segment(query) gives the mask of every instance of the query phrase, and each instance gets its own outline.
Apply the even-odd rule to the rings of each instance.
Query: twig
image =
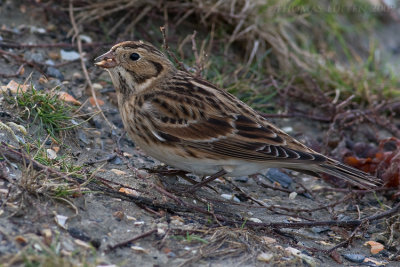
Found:
[[[183,206],[187,206],[186,203],[185,203],[180,199],[174,195],[168,192],[164,189],[154,184],[153,183],[153,187],[159,192],[165,195],[170,198],[176,202],[180,205]]]
[[[364,224],[368,224],[369,221],[367,220],[365,220],[356,227],[348,238],[342,242],[341,242],[338,244],[327,250],[326,251],[325,253],[328,254],[332,253],[332,252],[338,248],[346,246],[350,243],[358,231]]]
[[[146,232],[135,237],[117,244],[112,246],[109,245],[107,250],[105,251],[108,252],[109,252],[117,248],[124,247],[128,245],[133,242],[148,236],[156,232],[157,230],[158,229],[153,229],[151,230]]]
[[[161,26],[160,29],[161,33],[162,31],[163,41],[163,47],[167,52],[170,57],[174,59],[174,60],[178,66],[180,70],[187,72],[186,68],[185,68],[183,63],[176,58],[175,54],[170,51],[166,36],[165,27],[166,26]]]
[[[84,72],[85,78],[90,88],[91,92],[93,98],[97,108],[101,114],[104,119],[111,129],[115,129],[116,127],[107,119],[100,106],[97,100],[97,98],[90,78],[85,64],[83,55],[82,44],[79,34],[79,30],[77,25],[75,19],[73,11],[73,0],[69,0],[69,10],[70,20],[73,27],[73,29],[75,33],[74,35],[76,38],[78,50],[80,56],[82,71]]]

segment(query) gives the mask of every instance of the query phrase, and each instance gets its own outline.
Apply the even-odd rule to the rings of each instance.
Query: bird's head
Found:
[[[124,94],[129,94],[141,91],[151,87],[156,83],[162,81],[165,76],[175,71],[175,68],[170,60],[161,52],[151,45],[140,41],[127,41],[118,44],[112,47],[111,50],[95,59],[95,65],[104,68],[109,72],[117,92]]]

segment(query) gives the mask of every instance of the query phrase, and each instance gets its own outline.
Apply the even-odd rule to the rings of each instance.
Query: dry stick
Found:
[[[70,20],[73,27],[75,33],[74,35],[76,38],[78,50],[80,56],[81,66],[85,76],[85,78],[90,88],[91,92],[93,98],[97,108],[101,114],[104,119],[111,129],[115,129],[116,127],[107,119],[100,106],[97,100],[97,98],[90,78],[86,67],[85,64],[83,55],[82,44],[79,34],[79,30],[77,24],[76,24],[74,15],[73,10],[73,0],[69,0],[69,10]]]
[[[176,196],[170,193],[161,187],[156,185],[157,184],[153,184],[152,187],[153,187],[159,192],[162,194],[163,194],[170,198],[182,206],[186,206],[186,203],[185,203],[180,199]]]
[[[148,231],[133,238],[122,242],[112,246],[109,245],[107,250],[105,251],[108,252],[109,252],[117,248],[123,247],[128,245],[133,242],[148,236],[156,232],[157,230],[158,229],[153,229],[149,231]]]
[[[187,71],[182,62],[177,59],[174,53],[173,53],[169,50],[169,46],[167,41],[165,29],[165,26],[160,27],[160,29],[162,33],[163,39],[163,47],[167,52],[170,57],[173,58],[176,63],[177,64],[178,64],[180,70],[187,72]]]
[[[368,224],[368,220],[364,221],[354,229],[348,238],[342,242],[325,251],[324,252],[328,254],[332,253],[332,252],[338,248],[343,247],[349,244],[352,240],[358,231],[364,224]]]

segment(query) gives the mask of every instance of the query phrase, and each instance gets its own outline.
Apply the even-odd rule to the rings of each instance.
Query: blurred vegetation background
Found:
[[[120,40],[141,39],[161,47],[162,41],[159,26],[166,25],[169,45],[187,65],[196,65],[196,58],[192,50],[191,36],[195,30],[198,54],[197,65],[199,60],[204,68],[203,75],[208,79],[232,92],[261,111],[267,112],[277,107],[270,103],[270,99],[277,95],[291,96],[317,106],[330,107],[325,116],[330,120],[335,114],[331,105],[339,104],[350,98],[353,105],[362,108],[377,106],[384,101],[398,100],[400,96],[399,82],[396,66],[387,64],[388,59],[398,52],[398,47],[389,47],[382,42],[382,38],[390,38],[394,36],[379,36],[379,32],[390,24],[398,24],[398,15],[395,7],[397,2],[369,0],[344,1],[310,0],[286,1],[268,0],[234,0],[230,1],[216,0],[169,1],[155,0],[146,1],[136,0],[90,1],[73,1],[78,23],[85,30],[97,32],[101,41],[114,43]],[[69,1],[63,1],[66,6]]]

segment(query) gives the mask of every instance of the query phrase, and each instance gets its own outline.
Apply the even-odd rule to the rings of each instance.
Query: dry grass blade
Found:
[[[90,88],[91,92],[93,98],[97,108],[104,119],[111,129],[115,129],[116,128],[107,118],[103,112],[97,100],[96,94],[85,64],[83,54],[82,43],[79,34],[79,30],[77,24],[76,24],[74,15],[73,10],[73,0],[69,0],[69,12],[71,23],[73,27],[74,33],[74,37],[76,38],[79,54],[80,56],[81,66],[84,73],[85,78]]]

